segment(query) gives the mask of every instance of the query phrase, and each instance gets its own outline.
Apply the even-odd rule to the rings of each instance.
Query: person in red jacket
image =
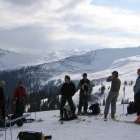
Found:
[[[22,81],[19,81],[13,95],[13,112],[16,117],[22,116],[24,112],[26,103],[27,94],[25,86],[24,86]]]

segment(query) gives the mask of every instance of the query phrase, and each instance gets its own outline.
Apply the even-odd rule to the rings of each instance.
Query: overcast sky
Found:
[[[67,50],[74,49],[95,49],[99,48],[116,47],[131,47],[140,45],[140,0],[0,0],[0,48],[21,52],[42,53],[46,53],[49,51],[58,51],[63,49]]]

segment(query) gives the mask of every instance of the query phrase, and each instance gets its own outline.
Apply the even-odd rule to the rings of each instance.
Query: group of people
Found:
[[[11,107],[11,111],[10,114],[13,114],[12,117],[13,118],[19,117],[23,115],[25,107],[27,97],[27,93],[25,87],[22,82],[23,81],[18,81],[17,85],[13,93],[12,98],[12,102],[10,106]],[[1,123],[6,121],[5,120],[6,116],[10,113],[8,111],[7,113],[6,106],[6,101],[4,93],[4,88],[6,83],[4,81],[0,81],[0,121]]]
[[[60,120],[63,120],[64,118],[64,110],[66,102],[68,102],[71,111],[72,117],[73,118],[77,118],[77,114],[79,115],[83,114],[87,114],[88,108],[88,103],[92,89],[92,85],[90,80],[88,79],[87,74],[88,73],[84,73],[82,78],[79,82],[78,87],[78,89],[75,85],[71,80],[70,76],[68,75],[66,75],[60,91],[61,96],[60,107]],[[104,113],[104,120],[107,120],[110,106],[111,106],[111,118],[114,119],[115,119],[116,107],[116,103],[118,98],[121,85],[121,80],[119,79],[119,75],[117,71],[113,71],[111,76],[109,76],[106,80],[107,82],[111,82],[111,86],[110,90],[106,99]],[[23,85],[22,81],[19,81],[17,85],[13,94],[12,101],[12,112],[14,115],[14,117],[18,117],[23,115],[24,111],[27,97],[27,92],[24,85]],[[138,77],[135,84],[134,89],[134,100],[137,113],[137,116],[140,117],[140,69],[137,70]],[[6,113],[5,104],[4,87],[6,83],[4,81],[0,81],[0,121],[3,120],[5,121]],[[73,97],[78,90],[80,90],[79,95],[79,100],[78,111],[76,114],[76,107],[73,101]],[[104,86],[101,90],[102,93],[100,94],[104,93],[105,88]]]
[[[91,82],[87,77],[87,73],[84,73],[82,78],[79,83],[78,88],[76,88],[75,84],[71,81],[70,76],[66,75],[64,81],[64,82],[61,88],[61,96],[60,115],[60,120],[63,120],[64,107],[67,101],[69,105],[72,112],[72,114],[74,118],[78,115],[83,114],[87,114],[88,104],[88,102],[90,95],[92,87],[91,86]],[[119,78],[119,76],[118,71],[113,71],[111,76],[109,76],[106,80],[107,82],[111,82],[111,86],[110,90],[106,99],[104,113],[104,118],[105,122],[108,118],[108,115],[110,107],[111,105],[111,118],[114,119],[115,119],[116,109],[116,103],[118,98],[121,85],[121,81]],[[140,69],[137,70],[138,77],[135,84],[134,89],[134,101],[137,112],[138,117],[140,117]],[[78,111],[76,114],[76,107],[74,103],[72,98],[79,89],[80,91],[79,96],[79,100]],[[82,106],[83,108],[83,113],[82,110]],[[105,90],[105,88],[102,89]],[[104,94],[104,91],[103,92]]]
[[[67,101],[69,105],[72,113],[72,118],[75,118],[76,116],[76,112],[75,114],[76,108],[72,98],[76,92],[77,90],[77,89],[74,83],[71,81],[70,76],[66,75],[64,81],[65,79],[65,81],[62,86],[60,91],[62,96],[61,95],[60,111],[60,120],[61,120],[65,119],[63,118],[64,112],[64,107],[66,103]],[[82,108],[83,107],[85,115],[87,113],[88,103],[88,99],[90,92],[91,87],[91,83],[89,79],[87,77],[87,73],[84,73],[83,75],[83,79],[80,80],[78,87],[78,89],[80,89],[79,105],[78,108],[78,114],[81,114]]]

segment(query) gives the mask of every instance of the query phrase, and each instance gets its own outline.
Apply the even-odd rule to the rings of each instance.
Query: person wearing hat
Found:
[[[88,98],[90,94],[91,88],[91,83],[89,79],[87,77],[87,73],[83,73],[83,77],[80,81],[79,84],[78,89],[80,89],[79,100],[78,112],[79,116],[82,112],[81,113],[82,110],[82,106],[84,109],[84,114],[87,114],[88,104]]]
[[[0,120],[5,120],[5,102],[4,89],[5,82],[4,81],[0,81]]]
[[[113,71],[112,74],[112,76],[110,76],[107,78],[107,82],[111,82],[111,86],[110,91],[106,100],[106,102],[104,112],[104,119],[106,122],[110,106],[111,104],[111,118],[114,119],[115,119],[116,108],[116,104],[119,93],[120,88],[121,84],[121,82],[119,78],[118,77],[118,73],[117,71]]]

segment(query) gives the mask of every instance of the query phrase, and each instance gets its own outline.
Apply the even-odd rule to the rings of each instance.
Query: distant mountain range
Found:
[[[96,77],[92,77],[98,79],[98,77],[97,76],[100,75],[99,78],[103,78],[108,70],[112,70],[116,69],[121,70],[121,67],[125,67],[127,63],[128,64],[136,62],[138,64],[134,66],[139,68],[140,64],[140,47],[136,47],[138,48],[127,48],[119,49],[121,48],[111,49],[104,49],[93,51],[88,52],[80,55],[81,54],[77,55],[74,54],[69,57],[55,61],[36,65],[31,66],[31,63],[28,65],[22,65],[25,66],[20,68],[11,70],[9,69],[4,71],[0,72],[0,79],[6,80],[7,84],[7,92],[10,94],[18,79],[22,79],[26,84],[28,88],[28,90],[33,92],[34,91],[40,90],[42,89],[49,84],[51,85],[55,85],[57,83],[56,80],[62,79],[65,74],[76,75],[80,75],[76,78],[80,78],[81,74],[85,72],[96,75],[95,74],[97,73]],[[9,52],[8,51],[4,52],[3,53],[0,49],[0,57],[6,61],[5,62],[6,64],[11,62],[8,62],[8,59],[4,59],[5,57],[13,56],[10,58],[16,58],[13,62],[14,63],[20,65],[25,63],[20,63],[20,60],[16,57],[20,56],[18,54]],[[35,60],[34,58],[30,59],[26,56],[25,58],[29,61],[23,61],[26,62],[31,62],[32,59]],[[0,64],[3,62],[0,58]],[[127,71],[129,71],[128,67],[127,69],[126,67]],[[103,75],[102,72],[106,72]],[[11,63],[8,68],[11,68],[10,67]]]
[[[54,51],[48,51],[46,55],[40,54],[31,54],[19,53],[11,51],[0,49],[0,71],[7,70],[12,70],[21,68],[25,66],[32,66],[41,64],[46,63],[57,61],[73,55],[77,55],[85,53],[85,51],[75,50],[68,51],[64,50]]]

